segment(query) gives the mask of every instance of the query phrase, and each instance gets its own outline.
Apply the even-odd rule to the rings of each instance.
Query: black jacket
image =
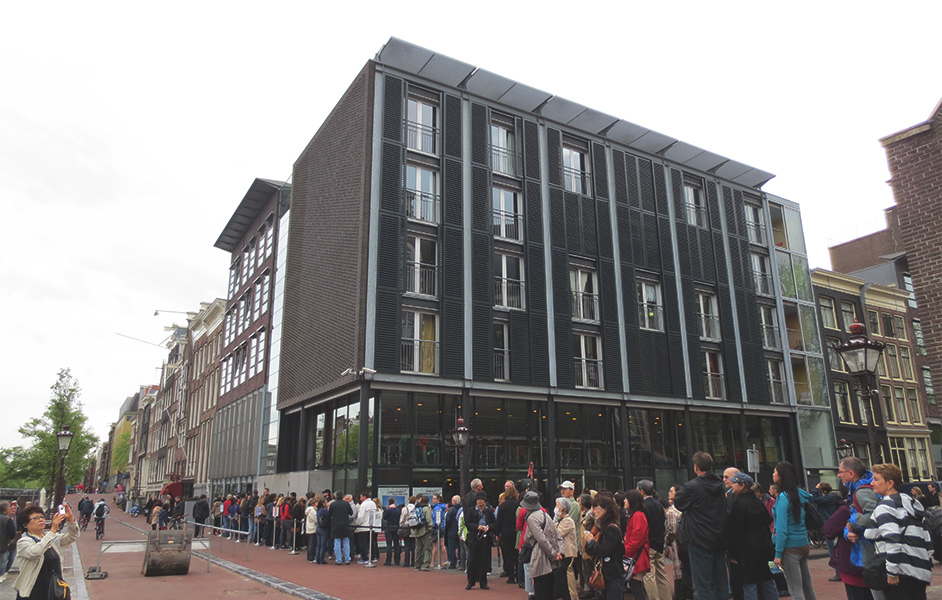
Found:
[[[676,494],[674,504],[683,514],[684,534],[687,544],[711,552],[721,552],[726,550],[724,535],[727,519],[725,488],[722,480],[715,473],[709,472],[688,481]]]
[[[624,575],[623,559],[625,550],[624,537],[617,526],[611,524],[603,530],[599,543],[590,539],[585,546],[587,554],[602,560],[602,573],[607,581]]]
[[[210,508],[207,501],[201,499],[194,504],[193,511],[193,515],[194,519],[201,522],[207,518],[210,514]]]
[[[664,508],[658,500],[650,496],[643,499],[642,509],[647,519],[649,531],[649,542],[652,550],[663,553],[666,530],[665,522],[666,518]]]
[[[351,537],[350,526],[350,516],[354,514],[352,508],[346,500],[339,499],[332,502],[328,510],[328,517],[330,521],[330,533],[332,538],[346,538]]]
[[[486,505],[482,512],[475,504],[471,511],[464,512],[465,525],[468,531],[467,542],[470,546],[483,541],[490,544],[492,537],[496,532],[494,511],[490,505]],[[485,523],[488,527],[488,532],[485,533],[478,530],[479,524],[482,517],[482,513]]]
[[[768,563],[775,558],[775,553],[770,534],[771,517],[763,502],[752,492],[741,495],[735,495],[727,522],[730,558],[738,562],[743,583],[755,583],[773,578]]]
[[[516,526],[517,513],[519,506],[519,501],[515,498],[507,498],[498,506],[495,528],[498,535],[502,536],[506,535],[511,536],[516,536],[517,531]]]
[[[459,529],[458,514],[461,509],[461,507],[457,505],[452,505],[447,511],[445,517],[445,525],[444,532],[446,538],[459,539]]]
[[[395,505],[390,505],[384,511],[382,517],[382,526],[385,531],[391,531],[395,532],[399,527],[399,523],[401,515],[401,510]]]

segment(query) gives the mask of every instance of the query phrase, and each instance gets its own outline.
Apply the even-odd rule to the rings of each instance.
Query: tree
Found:
[[[31,443],[24,447],[7,448],[0,452],[8,461],[8,468],[0,474],[0,485],[16,482],[31,482],[35,485],[42,485],[52,493],[56,488],[59,474],[60,456],[56,434],[66,427],[74,434],[65,463],[65,480],[67,485],[79,483],[83,479],[87,456],[98,443],[97,437],[85,427],[87,419],[83,411],[83,406],[79,398],[81,390],[76,379],[72,377],[69,369],[60,369],[55,383],[51,387],[52,392],[43,416],[31,420],[19,428],[19,433]]]
[[[130,453],[130,445],[131,431],[125,431],[119,438],[112,450],[112,456],[111,469],[119,474],[124,472],[128,465],[128,461]]]

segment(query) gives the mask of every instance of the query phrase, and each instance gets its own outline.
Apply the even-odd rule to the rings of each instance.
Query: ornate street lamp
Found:
[[[839,459],[844,460],[842,459],[847,458],[853,455],[854,446],[845,439],[841,439],[836,449]]]
[[[65,493],[65,461],[74,435],[66,425],[62,430],[56,434],[60,458],[60,468],[58,482],[56,489],[54,507],[62,504]]]
[[[879,398],[879,390],[875,389],[875,378],[879,362],[885,346],[881,342],[870,340],[866,335],[866,326],[856,321],[850,327],[850,336],[847,342],[842,344],[835,349],[845,364],[849,373],[857,379],[859,396],[868,400],[863,403],[866,412],[871,464],[882,462],[882,454],[876,436],[871,399],[874,397]]]
[[[459,493],[463,494],[467,492],[467,483],[466,479],[467,475],[465,467],[465,460],[466,450],[469,440],[470,430],[465,426],[463,418],[459,416],[457,420],[457,425],[456,429],[450,431],[459,454],[459,468],[460,472],[459,481]]]

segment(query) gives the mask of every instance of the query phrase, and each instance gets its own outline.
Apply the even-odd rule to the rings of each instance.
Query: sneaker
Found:
[[[841,582],[842,580],[840,576],[841,575],[834,575],[827,580],[830,582]]]
[[[356,562],[359,564],[367,564],[369,561],[361,559]]]

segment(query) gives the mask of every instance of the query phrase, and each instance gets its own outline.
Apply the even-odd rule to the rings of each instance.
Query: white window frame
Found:
[[[839,329],[836,322],[836,313],[833,299],[822,295],[818,300],[819,307],[822,317],[822,326],[829,329],[837,330]]]
[[[846,381],[839,380],[835,380],[833,392],[835,399],[835,404],[837,405],[839,421],[842,423],[854,424],[853,407],[851,399],[851,395],[850,387]]]
[[[509,340],[509,327],[507,323],[495,322],[494,325],[495,332],[494,349],[494,377],[495,381],[509,381],[511,376],[511,368]],[[496,334],[500,329],[503,340],[503,345],[499,347]]]
[[[906,388],[906,394],[910,409],[910,416],[914,424],[919,424],[923,423],[922,412],[917,388]]]
[[[699,334],[701,339],[718,341],[722,339],[721,335],[719,318],[716,295],[708,292],[696,291],[697,315],[699,323]]]
[[[508,254],[496,251],[495,256],[498,260],[500,268],[498,273],[495,268],[495,307],[522,310],[526,309],[525,267],[523,257],[513,254]],[[508,265],[510,261],[517,261],[519,276],[519,280],[508,277],[509,270]]]
[[[768,296],[774,295],[770,260],[768,255],[753,252],[751,255],[751,264],[753,273],[753,277],[756,293]]]
[[[406,166],[406,209],[408,218],[438,225],[440,200],[439,191],[439,172],[425,165],[409,162]],[[426,179],[425,174],[429,175]]]
[[[759,304],[760,314],[760,324],[762,332],[763,344],[764,348],[780,350],[782,348],[781,333],[778,323],[778,315],[776,307],[765,304]]]
[[[401,372],[418,373],[436,376],[439,372],[439,330],[440,324],[437,313],[408,309],[403,309],[402,336],[402,351],[400,363]],[[433,319],[434,331],[434,339],[430,340],[422,337],[423,333],[423,325],[426,319]],[[406,331],[408,315],[412,315],[412,332]],[[408,333],[412,337],[405,337]]]
[[[764,219],[764,211],[761,207],[748,203],[744,203],[744,209],[748,238],[751,243],[767,246],[767,237]]]
[[[770,400],[772,404],[787,404],[788,400],[785,385],[786,381],[784,369],[784,361],[778,359],[766,358],[767,377],[770,388]]]
[[[491,167],[493,171],[513,177],[517,175],[515,143],[515,132],[513,126],[497,120],[492,120],[490,129],[491,157]]]
[[[407,240],[407,253],[406,276],[407,280],[406,293],[429,297],[437,297],[438,274],[437,270],[438,250],[437,240],[417,235],[408,235]],[[432,245],[432,263],[422,262],[422,243]]]
[[[591,195],[589,163],[588,165],[588,153],[585,149],[572,147],[564,144],[562,150],[563,183],[566,190],[584,195]]]
[[[409,149],[437,156],[439,145],[439,108],[435,103],[423,98],[411,96],[407,99],[406,128],[406,144]]]
[[[572,318],[577,321],[600,322],[600,310],[597,274],[595,270],[579,265],[570,265],[569,274],[571,297],[571,308]]]
[[[518,242],[523,242],[523,223],[522,204],[519,192],[505,187],[492,186],[492,206],[493,234],[496,238]]]
[[[603,389],[603,359],[601,343],[601,337],[598,335],[580,332],[573,332],[573,343],[575,375],[575,387],[587,389]],[[597,358],[591,358],[593,349]]]
[[[704,229],[708,229],[705,196],[701,187],[692,183],[684,182],[684,201],[685,207],[686,223]]]
[[[706,399],[726,400],[726,395],[725,380],[722,357],[719,351],[704,349],[701,352],[704,383],[704,394]]]
[[[661,287],[659,282],[642,279],[638,279],[636,287],[638,307],[639,323],[641,329],[656,331],[664,331],[663,299],[661,293]],[[650,300],[650,291],[655,295],[653,304]]]
[[[850,326],[855,322],[859,321],[859,318],[856,312],[856,306],[854,303],[847,301],[840,301],[840,308],[842,315],[842,319],[844,322],[844,331],[850,333]]]

